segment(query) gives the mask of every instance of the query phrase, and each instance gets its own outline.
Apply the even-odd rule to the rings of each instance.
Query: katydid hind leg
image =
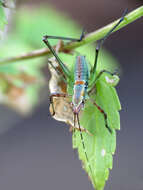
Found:
[[[99,47],[97,48],[101,49],[100,48],[104,42],[110,35],[119,25],[124,19],[128,11],[128,9],[126,8],[123,13],[120,19],[115,25],[104,37],[101,41],[100,40]]]
[[[82,41],[85,35],[84,32],[85,34],[85,30],[83,29],[81,34],[79,38],[63,37],[61,36],[54,36],[46,35],[42,38],[51,39],[56,39],[61,40],[72,41],[73,43],[73,41],[77,42],[78,41]]]
[[[70,71],[69,70],[64,64],[59,57],[54,49],[53,49],[48,40],[48,36],[44,36],[43,38],[43,42],[47,45],[51,52],[54,56],[59,64],[64,74],[67,78],[70,78]]]
[[[92,100],[91,102],[95,105],[100,112],[101,113],[103,114],[105,123],[105,126],[112,135],[112,131],[110,127],[108,126],[107,115],[103,109],[94,101]],[[90,98],[90,100],[91,100],[91,99]]]
[[[119,25],[124,19],[127,13],[128,9],[125,9],[120,19],[117,23],[118,24],[114,24],[116,25],[110,30],[109,31],[104,37],[104,38],[97,43],[96,52],[94,64],[92,71],[91,71],[93,75],[95,75],[97,66],[97,62],[99,53],[99,51],[101,47],[104,42],[110,35]]]

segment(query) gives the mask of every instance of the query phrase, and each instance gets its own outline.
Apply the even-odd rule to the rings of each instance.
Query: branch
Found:
[[[107,33],[119,20],[119,19],[111,23],[100,29],[99,29],[94,32],[87,34],[84,39],[80,42],[72,42],[67,44],[58,51],[71,50],[72,50],[76,48],[87,44],[98,40],[102,39]],[[37,50],[35,50],[29,53],[25,53],[18,56],[6,58],[0,60],[0,64],[3,65],[9,63],[13,63],[17,61],[21,61],[23,60],[30,59],[47,55],[50,55],[51,53],[49,49],[45,48]],[[142,6],[138,8],[126,15],[124,21],[122,21],[120,25],[112,32],[114,32],[122,28],[136,20],[143,16],[143,6]]]

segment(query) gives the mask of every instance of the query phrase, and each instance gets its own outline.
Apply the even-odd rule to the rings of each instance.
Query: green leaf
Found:
[[[112,154],[114,154],[116,146],[116,134],[115,130],[120,128],[119,112],[120,106],[119,101],[116,93],[115,88],[109,85],[105,82],[103,76],[96,82],[96,94],[93,94],[90,98],[94,99],[99,106],[104,110],[107,115],[108,121],[108,125],[112,130],[112,135],[105,126],[105,122],[103,114],[99,111],[95,105],[88,100],[86,101],[84,110],[80,118],[80,122],[82,127],[86,128],[93,136],[91,136],[83,131],[82,133],[83,137],[86,151],[88,157],[89,163],[88,162],[85,155],[80,135],[80,132],[76,130],[75,135],[73,135],[73,148],[78,148],[79,157],[82,161],[84,168],[88,174],[93,185],[96,190],[103,190],[105,185],[106,180],[108,179],[109,173],[109,169],[112,169],[112,163],[113,161]],[[89,164],[90,166],[92,171],[90,171]]]

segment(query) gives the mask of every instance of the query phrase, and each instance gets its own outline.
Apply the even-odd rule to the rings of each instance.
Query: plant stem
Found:
[[[85,45],[89,43],[94,42],[103,38],[107,33],[119,20],[119,19],[109,24],[104,27],[86,35],[84,39],[80,42],[72,42],[67,44],[58,51],[71,50],[72,50],[83,45]],[[9,63],[13,63],[17,61],[21,61],[26,59],[30,59],[47,55],[51,54],[50,50],[46,48],[42,48],[44,49],[35,50],[31,52],[19,55],[19,56],[12,57],[1,59],[0,62],[1,65]],[[122,28],[143,16],[143,6],[140,6],[140,7],[131,12],[125,16],[125,18],[121,23],[113,32],[114,32]]]

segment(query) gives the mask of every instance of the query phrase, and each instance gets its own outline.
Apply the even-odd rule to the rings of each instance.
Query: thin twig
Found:
[[[86,35],[84,39],[80,42],[72,42],[67,44],[58,51],[71,50],[72,50],[78,47],[85,45],[89,43],[94,42],[103,38],[107,33],[119,20],[119,19],[109,24],[104,27]],[[47,55],[50,55],[51,52],[46,48],[42,48],[44,49],[35,50],[31,52],[22,54],[18,56],[1,59],[0,62],[1,65],[9,63],[15,63],[15,62],[24,60],[29,59],[35,58]],[[114,32],[124,27],[134,21],[138,19],[143,16],[143,6],[142,6],[138,8],[126,15],[124,21],[116,28]]]

